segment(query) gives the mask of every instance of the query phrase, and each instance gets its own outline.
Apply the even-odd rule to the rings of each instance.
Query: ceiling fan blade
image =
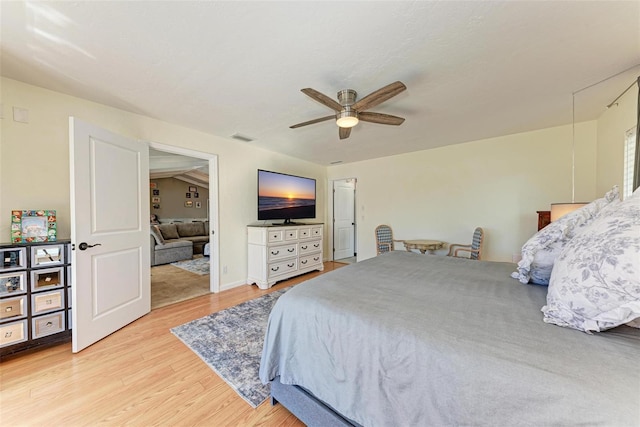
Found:
[[[345,128],[339,127],[339,135],[340,139],[345,139],[349,137],[351,132],[351,129],[353,128]]]
[[[366,96],[353,104],[352,108],[359,112],[369,109],[395,96],[405,90],[406,90],[406,86],[401,81],[396,81]]]
[[[405,120],[404,118],[396,116],[381,113],[369,112],[363,112],[358,114],[358,118],[363,121],[388,125],[398,125],[402,124]]]
[[[333,119],[335,120],[336,116],[334,115],[329,115],[331,116],[327,116],[300,123],[290,126],[291,129],[298,128],[304,126],[321,122]]]
[[[336,111],[341,111],[343,107],[339,103],[333,99],[311,88],[305,88],[300,90],[310,97],[328,107]]]

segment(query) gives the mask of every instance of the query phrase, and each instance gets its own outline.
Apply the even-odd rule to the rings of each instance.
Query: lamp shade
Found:
[[[586,203],[578,203],[575,202],[571,203],[555,203],[551,204],[550,220],[553,222],[565,215],[578,209],[588,204]]]

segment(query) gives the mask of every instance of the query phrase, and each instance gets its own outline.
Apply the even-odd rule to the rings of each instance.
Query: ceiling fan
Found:
[[[398,126],[404,122],[404,118],[381,113],[365,111],[389,99],[406,90],[406,86],[401,81],[397,81],[388,85],[373,92],[360,100],[356,101],[357,94],[355,90],[349,89],[340,90],[337,94],[338,102],[327,96],[311,88],[305,88],[300,90],[310,97],[337,112],[333,115],[327,116],[289,126],[292,129],[329,120],[334,118],[339,128],[339,135],[340,139],[345,139],[349,137],[352,128],[361,121]]]

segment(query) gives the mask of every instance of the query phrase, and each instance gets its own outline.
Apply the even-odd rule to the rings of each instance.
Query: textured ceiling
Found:
[[[321,164],[356,161],[571,123],[572,92],[576,92],[576,116],[578,121],[596,118],[640,73],[640,1],[563,2],[483,1],[304,2],[112,2],[0,2],[1,72],[3,76],[228,138],[231,144],[248,144],[230,138],[235,132],[256,139],[247,143]],[[300,88],[311,87],[333,98],[340,89],[353,88],[361,97],[397,79],[405,83],[408,90],[371,110],[407,118],[401,127],[362,123],[353,129],[350,139],[339,141],[336,123],[329,121],[291,130],[290,125],[331,114],[331,110],[301,93]],[[625,70],[629,71],[585,91],[579,90]]]

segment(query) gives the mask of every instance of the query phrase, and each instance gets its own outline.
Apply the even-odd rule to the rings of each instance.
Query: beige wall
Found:
[[[384,223],[391,225],[396,239],[429,238],[458,243],[469,243],[475,226],[482,226],[486,232],[485,259],[511,262],[513,254],[518,254],[522,245],[537,229],[537,210],[548,210],[551,202],[571,201],[571,126],[569,125],[384,158],[329,167],[328,180],[357,177],[357,230],[359,246],[358,260],[375,256],[374,227]],[[576,133],[580,138],[580,144],[576,144],[576,200],[589,201],[595,198],[596,136],[596,122],[587,122],[576,125]]]
[[[220,282],[222,288],[230,284],[246,283],[247,249],[246,225],[257,220],[257,205],[256,184],[258,168],[311,177],[318,181],[318,221],[324,221],[326,187],[326,167],[267,151],[233,140],[214,136],[193,130],[22,83],[2,77],[0,101],[3,105],[5,119],[1,120],[0,165],[0,242],[8,242],[10,237],[10,209],[57,209],[59,237],[70,236],[69,207],[70,200],[69,179],[68,119],[72,116],[122,135],[148,141],[181,147],[218,155],[219,173],[219,217],[220,267],[228,266],[228,273],[221,275]],[[29,124],[14,122],[10,113],[13,106],[29,109]]]
[[[151,179],[150,183],[155,183],[159,194],[158,196],[153,195],[153,189],[150,190],[150,214],[156,214],[161,221],[171,218],[182,218],[203,219],[207,219],[207,202],[209,198],[209,189],[199,186],[174,178]],[[159,197],[160,198],[159,209],[153,209],[153,197]],[[189,192],[189,187],[196,187],[198,198],[194,198],[194,193]],[[192,207],[185,207],[185,201],[192,201]],[[191,194],[191,198],[186,198],[187,193]],[[200,208],[196,207],[197,202],[200,202]]]
[[[638,86],[633,86],[625,95],[618,100],[617,104],[604,111],[598,120],[597,138],[598,142],[597,149],[597,189],[598,193],[603,193],[614,185],[619,185],[622,193],[625,131],[636,126],[637,115]],[[617,94],[612,94],[612,101]]]
[[[483,226],[487,233],[486,255],[488,259],[509,261],[536,229],[536,210],[548,210],[550,203],[571,200],[571,125],[350,164],[324,167],[266,151],[229,139],[221,138],[2,78],[2,102],[5,109],[0,131],[0,241],[9,241],[9,214],[11,209],[58,209],[60,236],[69,236],[69,191],[68,116],[72,115],[123,135],[219,155],[220,267],[227,265],[229,274],[221,276],[221,285],[243,282],[246,272],[246,225],[256,220],[256,169],[260,168],[316,178],[318,183],[318,221],[325,221],[325,212],[331,211],[328,185],[332,179],[357,178],[357,229],[360,260],[375,256],[373,229],[382,222],[392,225],[397,238],[436,238],[451,242],[469,243],[474,226]],[[633,125],[637,93],[631,92],[598,120],[576,124],[576,201],[588,201],[600,196],[612,186],[622,182],[622,148],[624,131]],[[10,116],[11,106],[29,108],[30,124],[15,123]]]

